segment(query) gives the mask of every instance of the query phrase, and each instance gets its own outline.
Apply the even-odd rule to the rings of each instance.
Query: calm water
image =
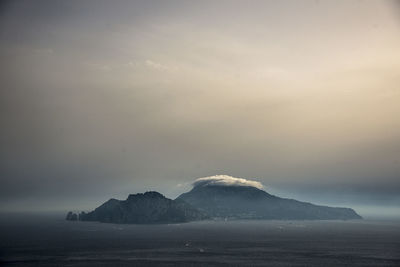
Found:
[[[171,225],[121,225],[86,222],[70,222],[64,221],[63,215],[8,215],[3,214],[0,218],[0,265],[5,266],[211,266],[265,266],[341,266],[345,265],[358,266],[400,266],[400,224],[395,222],[372,221],[227,221],[214,222],[210,221]]]

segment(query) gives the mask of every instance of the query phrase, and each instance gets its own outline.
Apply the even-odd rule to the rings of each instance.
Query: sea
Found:
[[[65,214],[53,213],[49,214],[36,213],[0,214],[0,266],[400,266],[400,221],[370,220],[328,221],[285,221],[263,220],[244,221],[214,220],[178,224],[140,225],[110,224],[94,222],[77,222],[65,220]]]

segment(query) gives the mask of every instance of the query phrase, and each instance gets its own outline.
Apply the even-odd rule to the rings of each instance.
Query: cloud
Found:
[[[49,55],[54,53],[54,50],[50,48],[46,48],[42,49],[37,49],[33,50],[36,52],[34,53],[43,54],[41,55],[45,54]]]
[[[236,178],[231,176],[225,175],[214,175],[216,176],[205,177],[196,179],[193,184],[194,187],[200,186],[211,185],[215,185],[236,186],[246,186],[255,187],[259,189],[263,189],[263,185],[260,182],[249,180],[242,178]]]
[[[171,69],[171,68],[160,63],[152,61],[153,60],[146,60],[145,63],[146,67],[148,67],[148,68],[160,71],[167,71]]]
[[[113,70],[113,67],[107,64],[103,64],[92,62],[83,62],[84,65],[89,68],[93,70],[100,71],[108,72]]]

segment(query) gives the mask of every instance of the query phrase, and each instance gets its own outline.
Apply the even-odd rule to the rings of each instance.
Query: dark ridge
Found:
[[[176,199],[182,199],[212,217],[217,218],[246,219],[254,219],[303,220],[307,219],[316,220],[326,220],[339,219],[343,220],[354,219],[362,219],[354,210],[347,208],[338,208],[316,205],[291,199],[287,199],[274,196],[258,188],[246,186],[208,185],[195,186],[191,191],[181,195]]]
[[[152,191],[150,192],[135,194],[130,194],[126,200],[111,199],[106,202],[94,210],[88,213],[81,213],[79,216],[79,220],[84,221],[96,221],[110,223],[132,223],[141,224],[164,223],[176,223],[200,220],[207,218],[205,214],[199,211],[184,201],[180,200],[173,200],[169,199],[157,192]]]
[[[69,211],[65,219],[72,221],[96,221],[110,223],[132,223],[141,224],[164,223],[176,223],[202,220],[207,218],[254,219],[297,220],[336,220],[363,219],[355,211],[349,208],[343,208],[322,206],[290,199],[281,198],[270,194],[260,189],[249,186],[225,185],[215,185],[206,184],[199,186],[195,186],[191,191],[182,194],[175,200],[169,199],[157,192],[153,191],[135,194],[130,194],[126,200],[111,199],[89,213],[82,212],[78,215]]]

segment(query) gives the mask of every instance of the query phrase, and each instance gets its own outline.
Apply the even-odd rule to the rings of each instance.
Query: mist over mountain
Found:
[[[181,194],[177,199],[183,200],[202,211],[213,217],[240,219],[302,219],[320,220],[339,219],[345,220],[350,219],[362,219],[354,210],[347,208],[341,208],[316,205],[291,199],[281,198],[270,194],[261,189],[262,185],[256,181],[252,181],[241,178],[220,175],[205,178],[201,178],[195,181],[193,189],[189,192]]]

